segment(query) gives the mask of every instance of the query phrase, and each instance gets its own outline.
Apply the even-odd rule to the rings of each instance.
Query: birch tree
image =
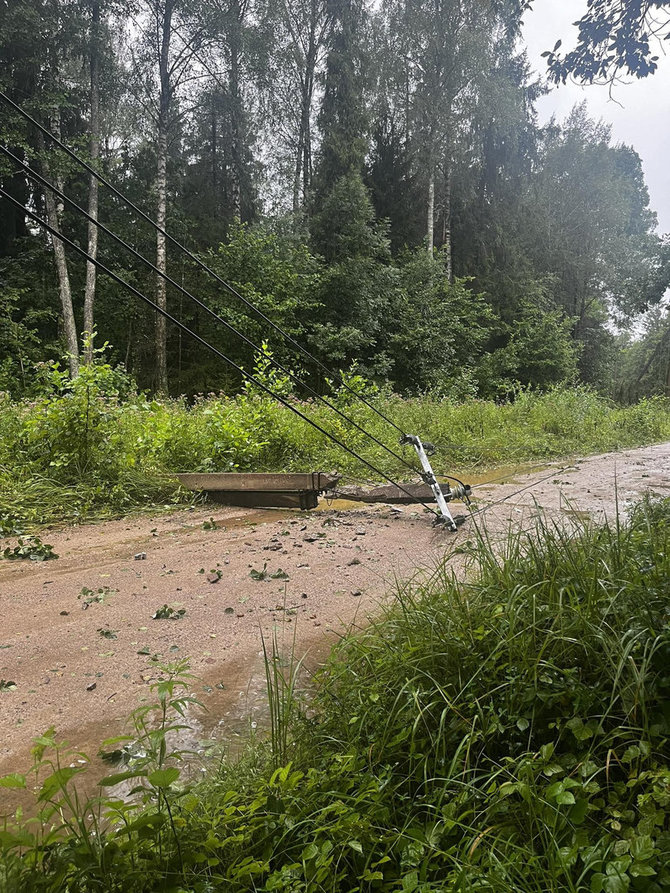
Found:
[[[171,145],[178,135],[178,124],[192,107],[192,98],[184,94],[188,85],[201,78],[207,77],[207,72],[203,71],[199,53],[203,51],[207,36],[206,19],[202,8],[193,9],[183,0],[145,0],[138,20],[134,24],[140,35],[132,51],[132,64],[136,97],[153,126],[155,135],[156,169],[155,185],[157,234],[156,239],[156,266],[155,303],[159,311],[167,311],[167,283],[163,277],[167,272],[167,257],[166,238],[161,230],[166,230],[168,205],[168,159]],[[155,386],[158,393],[168,393],[167,321],[163,313],[157,312],[155,324]]]
[[[475,4],[464,0],[394,0],[389,9],[392,34],[401,35],[399,51],[405,66],[404,83],[407,125],[411,132],[425,181],[426,245],[428,253],[432,255],[435,247],[435,220],[438,207],[442,218],[441,239],[448,277],[452,278],[451,193],[457,150],[467,143],[467,129],[479,90],[484,89],[486,75],[492,63],[496,42],[503,33],[519,27],[522,3],[515,0],[484,0]]]
[[[95,168],[100,156],[101,122],[100,97],[101,37],[101,17],[100,0],[91,0],[91,23],[89,43],[90,105],[89,148],[90,164]],[[84,300],[84,358],[86,363],[90,363],[93,355],[93,337],[95,328],[94,317],[94,306],[96,283],[96,264],[92,262],[97,258],[98,242],[98,228],[93,221],[88,223],[87,249],[92,261],[87,261]],[[89,180],[88,213],[94,222],[98,220],[99,191],[97,178],[91,173]]]
[[[268,128],[281,141],[275,152],[278,157],[280,169],[285,165],[292,209],[295,214],[305,207],[311,186],[313,170],[316,106],[319,92],[318,80],[322,73],[331,14],[326,0],[270,0],[267,6],[268,25],[274,33],[275,47],[268,60],[267,75],[263,87],[268,106]]]

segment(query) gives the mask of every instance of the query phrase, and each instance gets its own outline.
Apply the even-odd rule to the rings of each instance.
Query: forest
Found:
[[[0,188],[0,388],[15,399],[41,392],[45,364],[62,361],[72,377],[102,349],[112,366],[122,364],[140,387],[162,395],[236,394],[241,376],[74,250],[76,245],[248,370],[261,343],[321,391],[329,388],[317,364],[295,355],[290,344],[221,284],[221,279],[330,369],[351,370],[402,395],[506,400],[521,390],[582,383],[624,403],[670,391],[669,324],[663,298],[670,279],[670,240],[658,233],[639,157],[633,147],[614,143],[608,124],[590,118],[585,106],[576,106],[566,120],[539,124],[535,103],[548,87],[531,71],[519,36],[526,4],[520,0],[367,3],[360,0],[144,0],[13,0],[0,8]],[[246,342],[217,324],[190,295],[244,334]],[[31,212],[70,241],[65,244],[43,232]],[[59,148],[52,135],[88,164],[88,170]],[[130,206],[90,171],[131,200]],[[98,220],[117,238],[95,227]]]

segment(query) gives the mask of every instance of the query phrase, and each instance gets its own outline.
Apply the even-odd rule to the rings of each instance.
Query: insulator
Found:
[[[462,485],[457,485],[456,487],[452,488],[449,494],[449,500],[458,499],[465,499],[469,498],[471,491],[471,486],[466,484]]]

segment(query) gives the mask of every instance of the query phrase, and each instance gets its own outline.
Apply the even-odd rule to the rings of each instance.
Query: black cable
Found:
[[[291,370],[283,365],[261,346],[259,346],[181,285],[165,273],[110,229],[91,215],[73,200],[15,155],[6,147],[0,144],[0,151],[13,161],[20,165],[26,175],[50,190],[62,200],[66,202],[87,220],[109,236],[167,282],[191,300],[211,317],[241,339],[255,351],[261,353],[280,370],[289,376],[298,384],[307,390],[347,422],[383,449],[391,456],[415,474],[419,474],[416,468],[403,457],[399,455],[354,420],[349,417],[324,396],[320,394]]]
[[[209,350],[227,363],[246,379],[254,384],[317,430],[356,459],[416,501],[421,503],[427,510],[440,519],[441,515],[421,500],[417,500],[410,492],[351,448],[300,411],[287,400],[274,392],[267,386],[257,379],[167,311],[159,307],[149,298],[101,262],[91,256],[80,246],[59,232],[35,213],[27,208],[17,199],[0,187],[0,195],[17,207],[52,236],[68,246],[94,265],[114,281],[123,287],[192,337]]]
[[[307,357],[326,373],[334,378],[348,391],[385,421],[402,434],[406,433],[400,427],[361,395],[348,385],[340,375],[330,370],[320,361],[232,286],[217,274],[199,258],[154,221],[104,177],[10,98],[0,90],[0,98],[43,133],[71,158],[115,194],[130,208],[138,214],[201,268],[205,271],[278,333],[290,344]]]

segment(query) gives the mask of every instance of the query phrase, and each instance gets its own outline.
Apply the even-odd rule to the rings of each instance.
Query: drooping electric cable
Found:
[[[472,518],[485,513],[497,506],[502,504],[526,491],[547,481],[575,467],[572,464],[558,469],[553,469],[551,473],[536,481],[530,483],[503,497],[472,512],[470,516]]]
[[[169,240],[171,244],[186,254],[187,257],[216,281],[279,334],[295,349],[308,358],[324,372],[335,380],[350,393],[401,434],[405,433],[398,425],[372,403],[348,385],[342,377],[330,369],[264,313],[229,283],[222,278],[190,250],[171,235],[129,199],[108,180],[84,160],[2,91],[0,91],[0,98],[26,120],[34,126],[78,164],[108,189],[143,219]]]
[[[242,340],[256,352],[264,355],[270,362],[348,423],[384,450],[397,461],[415,474],[421,473],[402,456],[394,451],[341,410],[323,395],[319,393],[290,369],[284,365],[263,348],[210,308],[202,301],[164,272],[109,228],[91,215],[77,203],[8,149],[0,143],[0,152],[19,165],[24,174],[52,192],[63,201],[68,203],[75,211],[111,238],[169,284],[192,301],[213,319]]]
[[[20,201],[0,187],[0,195],[17,207],[27,216],[54,238],[58,239],[88,261],[110,278],[189,335],[233,368],[242,376],[283,405],[365,466],[419,503],[437,518],[442,517],[423,500],[419,500],[399,483],[367,460],[333,434],[311,419],[279,394],[274,393],[272,389],[237,364],[225,354],[164,309],[157,306],[153,301],[124,279],[98,260],[89,255],[87,251],[54,228],[37,214],[23,205]]]

